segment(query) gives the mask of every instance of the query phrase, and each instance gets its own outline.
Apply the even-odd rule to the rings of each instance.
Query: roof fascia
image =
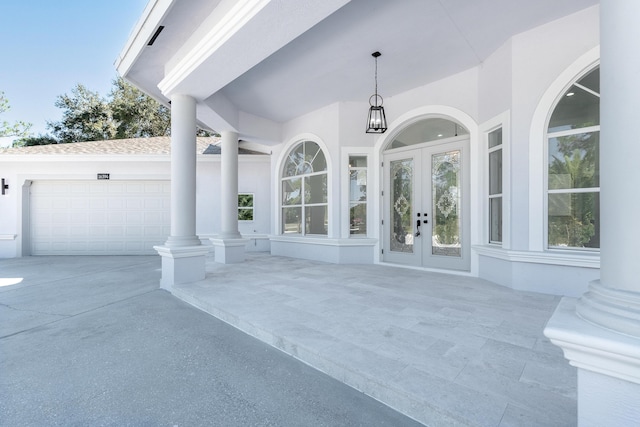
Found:
[[[123,49],[115,60],[114,64],[117,71],[120,75],[126,76],[144,49],[155,32],[158,26],[169,12],[175,1],[176,0],[150,0],[144,10],[141,16],[134,27]]]

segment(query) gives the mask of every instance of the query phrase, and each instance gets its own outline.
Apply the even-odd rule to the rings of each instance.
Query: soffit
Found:
[[[383,54],[378,60],[378,92],[388,97],[460,72],[479,64],[514,35],[593,5],[598,0],[547,0],[525,1],[503,0],[405,0],[399,1],[377,0],[353,0],[341,9],[225,87],[223,94],[241,110],[279,122],[283,122],[337,101],[357,101],[366,102],[374,90],[374,61],[370,54],[377,50]]]
[[[172,90],[194,94],[200,101],[219,92],[238,110],[279,122],[283,122],[337,101],[367,101],[374,89],[372,52],[378,50],[383,53],[379,60],[379,93],[388,97],[476,66],[514,35],[596,4],[599,0],[400,0],[333,0],[325,2],[306,0],[272,0],[234,37],[210,55],[197,69],[185,74],[182,81],[172,86]],[[166,64],[179,62],[180,47],[190,43],[189,39],[223,1],[190,0],[186,1],[174,0],[160,23],[165,29],[153,46],[144,48],[125,77],[160,99],[166,100],[157,86],[167,75]],[[305,13],[305,7],[318,8]]]

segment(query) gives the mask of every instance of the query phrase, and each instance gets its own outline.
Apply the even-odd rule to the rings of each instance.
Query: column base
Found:
[[[576,313],[581,317],[590,322],[613,330],[640,338],[640,293],[615,289],[602,285],[600,280],[590,281],[589,291],[582,296],[577,302]]]
[[[622,426],[633,425],[640,417],[640,338],[620,333],[598,326],[583,319],[576,312],[576,299],[563,298],[547,325],[544,332],[554,345],[561,347],[570,364],[578,368],[578,426]]]
[[[215,251],[215,261],[219,263],[225,264],[240,263],[245,261],[246,244],[249,242],[249,239],[241,238],[225,239],[227,238],[212,238],[210,239]]]
[[[162,270],[160,284],[160,288],[167,290],[171,292],[174,285],[193,282],[205,279],[205,257],[210,248],[201,245],[199,246],[171,247],[163,246],[155,246],[154,248],[162,258]]]

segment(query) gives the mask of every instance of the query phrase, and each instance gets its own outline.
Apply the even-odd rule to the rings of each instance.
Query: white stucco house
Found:
[[[640,181],[635,173],[640,146],[632,137],[640,108],[640,56],[638,52],[640,5],[636,0],[442,1],[410,0],[150,0],[115,64],[120,75],[172,109],[171,159],[161,170],[148,172],[170,182],[170,225],[167,239],[155,248],[162,258],[162,288],[204,278],[206,248],[201,234],[211,235],[217,262],[243,262],[249,232],[238,219],[238,194],[254,191],[269,198],[255,199],[255,212],[268,210],[266,227],[256,227],[256,234],[268,235],[270,253],[340,263],[381,263],[481,277],[515,289],[579,297],[563,299],[545,332],[579,371],[578,402],[581,425],[625,425],[640,417],[640,294],[635,242],[640,240],[640,198],[630,197]],[[203,182],[208,183],[195,134],[196,124],[221,134],[220,185],[215,201],[203,202]],[[9,195],[0,199],[2,214],[17,219],[0,225],[1,239],[24,241],[24,208],[3,207],[33,179],[18,171],[11,176]],[[266,168],[245,165],[237,150],[245,143],[269,155]],[[219,204],[220,216],[215,218],[201,203]],[[86,179],[104,171],[97,165],[85,171]],[[370,110],[379,113],[381,102],[385,116],[368,121]],[[246,184],[256,180],[269,188],[252,190]]]
[[[0,217],[4,218],[0,230],[0,258],[33,255],[142,255],[157,254],[153,247],[163,243],[170,232],[170,137],[154,137],[0,149],[0,168],[6,187],[0,205]],[[270,224],[270,210],[256,207],[270,204],[269,183],[270,157],[268,153],[239,148],[240,192],[251,205],[237,208],[244,213],[238,227],[248,240],[246,250],[269,251],[268,236]],[[197,205],[200,212],[196,228],[203,244],[210,245],[209,238],[219,233],[220,138],[199,138],[197,142]]]

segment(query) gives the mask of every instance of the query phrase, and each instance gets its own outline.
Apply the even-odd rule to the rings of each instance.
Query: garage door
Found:
[[[129,255],[156,254],[152,246],[163,244],[170,233],[170,181],[106,181],[33,181],[31,188],[30,203],[31,251],[33,255]]]

